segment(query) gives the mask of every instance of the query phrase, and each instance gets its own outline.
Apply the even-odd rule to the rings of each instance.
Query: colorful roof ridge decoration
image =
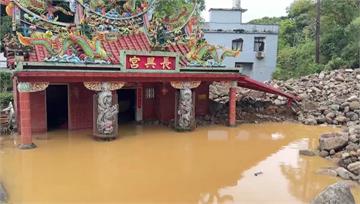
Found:
[[[189,50],[188,46],[184,43],[171,43],[167,48],[168,51],[173,52],[179,53],[181,55],[180,60],[180,64],[185,67],[186,66],[187,66],[189,62],[186,57],[186,55],[189,51]]]
[[[124,50],[143,51],[149,52],[158,51],[177,52],[180,56],[180,65],[184,67],[188,66],[207,67],[221,67],[225,57],[233,57],[239,55],[239,51],[227,50],[221,47],[210,45],[203,39],[203,35],[196,16],[197,0],[190,1],[170,15],[162,16],[157,14],[159,4],[158,0],[72,0],[62,4],[51,0],[13,0],[9,2],[3,0],[2,2],[7,5],[7,13],[13,17],[19,43],[23,46],[31,48],[25,60],[32,62],[43,62],[113,64],[119,64],[120,52]]]
[[[107,39],[101,41],[102,46],[108,57],[108,61],[112,64],[119,64],[120,51],[123,50],[149,51],[151,51],[150,43],[145,34],[140,32],[141,33],[136,33],[123,36],[119,36],[116,40],[105,40]],[[46,61],[46,59],[51,57],[48,51],[44,46],[46,39],[36,39],[39,40],[45,40],[39,44],[34,45],[33,51],[29,53],[29,62],[41,62]],[[59,49],[62,45],[57,41],[55,41],[56,46],[53,47]],[[70,57],[72,53],[71,50],[65,51]]]

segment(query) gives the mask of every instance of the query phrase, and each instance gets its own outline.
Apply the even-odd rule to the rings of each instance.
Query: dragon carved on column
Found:
[[[114,126],[115,116],[117,115],[118,111],[118,105],[112,105],[112,94],[110,90],[110,85],[107,83],[103,83],[101,92],[97,94],[97,99],[98,103],[97,110],[98,114],[96,122],[97,129],[98,133],[106,135],[110,135],[114,133]]]
[[[183,130],[187,130],[191,129],[192,124],[193,110],[193,106],[192,93],[191,89],[187,89],[189,88],[185,89],[181,89],[180,91],[180,95],[178,107],[177,111],[178,117],[178,126]]]

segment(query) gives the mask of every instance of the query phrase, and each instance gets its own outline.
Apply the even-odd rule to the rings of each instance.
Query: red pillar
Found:
[[[30,93],[28,92],[20,92],[19,95],[19,103],[20,119],[20,123],[21,139],[19,147],[21,149],[31,149],[36,147],[36,145],[32,143],[32,137],[31,122]]]
[[[232,87],[231,86],[229,93],[229,115],[228,113],[229,117],[229,126],[236,126],[236,88]]]

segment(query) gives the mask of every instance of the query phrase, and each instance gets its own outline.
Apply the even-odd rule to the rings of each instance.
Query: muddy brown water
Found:
[[[317,157],[303,157],[298,154],[299,149],[316,147],[319,134],[337,130],[329,127],[312,127],[294,124],[266,123],[268,124],[240,125],[236,128],[217,126],[204,127],[188,133],[178,133],[161,126],[141,126],[131,125],[120,127],[120,138],[111,142],[99,142],[92,140],[90,130],[69,132],[60,130],[37,136],[34,141],[38,146],[36,150],[25,151],[15,148],[16,141],[10,140],[3,141],[0,151],[0,179],[6,187],[9,195],[9,203],[19,204],[26,203],[46,204],[55,203],[181,203],[213,204],[238,203],[307,203],[325,187],[337,181],[337,178],[315,174],[320,167],[332,166],[330,162]],[[360,189],[356,188],[352,190],[358,203],[360,203]]]

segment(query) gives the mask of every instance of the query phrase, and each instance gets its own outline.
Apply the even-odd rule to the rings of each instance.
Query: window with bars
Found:
[[[232,50],[237,50],[242,51],[243,47],[243,39],[241,38],[237,39],[236,39],[232,41]]]
[[[148,99],[154,99],[155,97],[155,89],[153,88],[146,88],[145,91],[145,98]]]
[[[254,44],[254,51],[259,52],[264,52],[265,50],[265,37],[255,37]]]

